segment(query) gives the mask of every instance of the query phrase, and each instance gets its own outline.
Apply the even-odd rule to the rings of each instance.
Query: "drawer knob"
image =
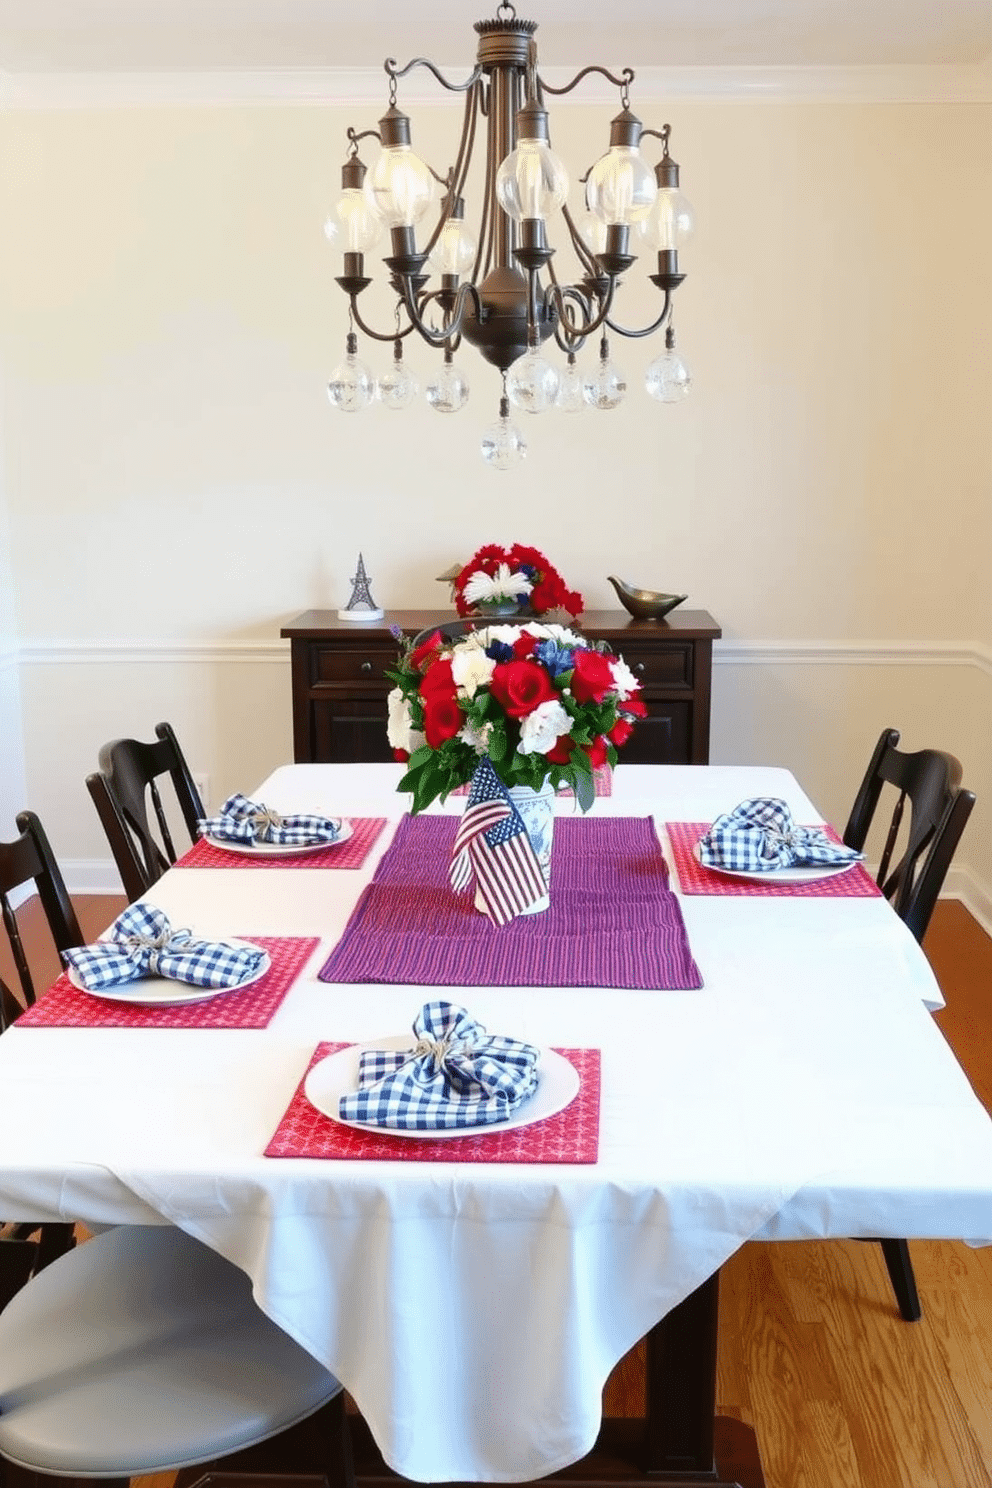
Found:
[[[636,663],[635,670],[638,672],[643,673],[645,669],[645,663],[642,661]]]
[[[372,663],[366,660],[361,665],[360,671],[364,674],[370,674],[372,671]]]

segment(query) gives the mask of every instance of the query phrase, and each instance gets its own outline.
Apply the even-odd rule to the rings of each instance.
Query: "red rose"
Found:
[[[578,615],[582,612],[584,600],[581,594],[577,591],[566,591],[560,601],[560,606],[565,609],[568,613],[574,617]]]
[[[574,741],[566,736],[560,736],[552,750],[548,751],[545,757],[549,763],[565,765],[569,763],[574,747]]]
[[[524,633],[513,643],[512,649],[516,658],[521,659],[526,659],[532,655],[535,643],[535,637]]]
[[[398,762],[407,762],[410,757],[408,750],[398,748],[394,748],[393,753],[394,760]]]
[[[647,705],[640,698],[629,698],[620,705],[622,713],[629,714],[639,717],[646,717],[648,713]]]
[[[543,702],[554,699],[558,695],[545,670],[536,663],[524,659],[495,666],[490,685],[492,694],[510,717],[521,718],[531,713]]]
[[[579,702],[592,701],[600,704],[605,697],[615,686],[609,662],[605,656],[597,652],[583,649],[575,652],[573,677],[570,684],[573,697]]]
[[[607,736],[612,743],[617,746],[623,745],[633,732],[633,726],[631,722],[620,716]]]
[[[427,743],[433,749],[439,748],[446,740],[455,736],[460,730],[464,720],[455,695],[440,691],[429,693],[424,702],[424,731]]]
[[[590,764],[594,769],[604,765],[607,761],[607,740],[603,735],[599,735],[591,745],[585,747]]]
[[[429,666],[420,685],[420,692],[425,701],[430,696],[436,693],[441,692],[455,696],[456,690],[453,678],[451,661],[450,657],[441,657]]]
[[[536,614],[540,615],[558,607],[559,603],[558,588],[551,577],[545,577],[535,584],[530,594],[529,599],[530,606]]]
[[[409,660],[410,666],[416,670],[422,670],[433,654],[443,643],[443,638],[440,631],[436,630],[432,635],[411,653]]]

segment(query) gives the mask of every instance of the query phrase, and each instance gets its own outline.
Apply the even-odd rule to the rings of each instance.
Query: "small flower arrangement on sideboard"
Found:
[[[568,588],[560,574],[538,549],[518,543],[507,549],[493,543],[480,548],[452,579],[453,598],[459,615],[465,617],[474,613],[493,616],[519,614],[538,616],[560,609],[576,617],[584,607],[581,594]]]

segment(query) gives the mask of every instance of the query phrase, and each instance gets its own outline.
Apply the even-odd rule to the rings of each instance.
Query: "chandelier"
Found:
[[[375,129],[347,130],[348,154],[342,169],[342,194],[324,229],[343,251],[343,271],[336,281],[348,298],[350,323],[344,359],[331,375],[327,393],[333,406],[354,413],[378,398],[388,409],[406,408],[420,391],[404,359],[404,341],[413,332],[441,354],[439,365],[425,386],[427,402],[439,412],[457,412],[468,399],[468,380],[455,359],[464,341],[503,374],[499,416],[482,439],[482,455],[491,468],[506,469],[521,460],[527,448],[510,411],[537,414],[548,410],[613,409],[624,397],[627,382],[611,357],[610,336],[641,338],[664,330],[664,351],[646,368],[646,391],[661,402],[677,402],[688,392],[690,374],[675,349],[671,299],[682,279],[677,252],[693,227],[692,209],[679,188],[679,167],[669,154],[670,127],[646,129],[630,109],[629,90],[635,74],[627,67],[619,77],[598,65],[584,67],[566,86],[554,88],[539,77],[534,22],[518,19],[513,4],[500,3],[495,19],[478,21],[477,63],[465,83],[451,83],[429,59],[417,58],[402,68],[388,58],[389,105]],[[551,149],[545,95],[565,95],[595,72],[619,89],[620,110],[611,123],[609,147],[582,177],[587,212],[576,221],[565,202],[569,184],[565,167]],[[397,106],[398,82],[415,68],[427,68],[445,90],[465,94],[463,123],[454,163],[443,177],[414,153],[410,118]],[[628,329],[615,318],[618,286],[641,252],[656,252],[657,315],[648,324]],[[376,330],[364,319],[360,296],[374,280],[366,275],[366,256],[388,229],[390,253],[383,259],[395,301],[395,327]],[[478,233],[467,226],[465,204],[478,134],[486,135]],[[377,380],[358,354],[358,332],[376,342],[393,342],[393,366]],[[568,283],[559,278],[547,229],[553,219],[573,253],[575,272]],[[363,139],[378,140],[381,150],[370,172],[358,154]],[[641,152],[647,138],[660,142],[661,157],[653,169]],[[589,337],[599,353],[584,372],[576,359]],[[433,229],[416,230],[438,196],[441,210]],[[560,370],[544,352],[552,338],[566,360]]]

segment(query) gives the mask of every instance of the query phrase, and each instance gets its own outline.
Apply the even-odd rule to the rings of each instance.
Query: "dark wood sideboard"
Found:
[[[385,761],[392,758],[386,735],[386,697],[392,685],[385,674],[397,658],[397,644],[389,628],[396,626],[409,636],[454,618],[452,611],[387,611],[380,622],[341,622],[334,611],[311,610],[296,617],[279,632],[291,642],[294,749],[295,762]],[[649,717],[639,722],[619,757],[626,763],[706,764],[709,754],[712,643],[722,632],[706,611],[678,610],[662,621],[640,621],[617,610],[584,612],[574,625],[592,640],[605,640],[624,658],[641,681]]]

